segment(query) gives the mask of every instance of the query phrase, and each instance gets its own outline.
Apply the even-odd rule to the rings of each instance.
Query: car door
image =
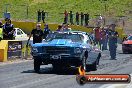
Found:
[[[90,40],[91,41],[88,35],[86,35],[86,39],[85,39],[87,42],[86,46],[88,49],[89,54],[88,52],[88,58],[86,62],[88,64],[93,64],[96,60],[98,56],[98,52],[95,51],[93,47],[94,47],[94,46],[90,44]]]

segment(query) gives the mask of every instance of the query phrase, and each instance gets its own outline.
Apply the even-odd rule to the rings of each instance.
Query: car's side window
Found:
[[[21,32],[18,28],[17,33],[17,35],[21,35]]]
[[[20,29],[21,33],[22,35],[23,33]]]

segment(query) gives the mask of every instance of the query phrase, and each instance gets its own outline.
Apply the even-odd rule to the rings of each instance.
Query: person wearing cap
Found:
[[[62,31],[62,25],[58,25],[58,27],[56,31]]]
[[[1,21],[0,22],[0,42],[3,38],[3,25]]]
[[[37,43],[41,43],[43,39],[43,31],[41,29],[41,24],[37,24],[35,29],[33,29],[30,35],[28,40],[27,45],[28,46],[29,41],[31,37],[32,35],[33,37],[33,44]]]
[[[9,18],[4,25],[3,28],[3,39],[8,40],[13,40],[14,38],[14,33],[15,29],[14,31],[14,26],[15,25],[11,24],[11,20]]]
[[[115,29],[116,25],[115,24],[111,24],[109,28],[110,28],[108,36],[109,38],[109,46],[110,56],[111,56],[110,60],[116,60],[116,54],[117,44],[117,40],[118,36],[119,36],[117,31]]]
[[[71,31],[71,27],[70,29],[68,24],[65,24],[63,28],[63,30],[64,32]]]
[[[43,25],[45,26],[43,34],[44,34],[43,38],[44,36],[44,40],[50,32],[50,30],[48,24]]]

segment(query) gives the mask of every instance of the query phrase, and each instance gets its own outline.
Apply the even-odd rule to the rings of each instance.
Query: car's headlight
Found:
[[[32,50],[32,52],[38,52],[38,49],[35,47],[33,47]]]
[[[75,48],[74,51],[74,53],[81,53],[81,49],[79,48]]]

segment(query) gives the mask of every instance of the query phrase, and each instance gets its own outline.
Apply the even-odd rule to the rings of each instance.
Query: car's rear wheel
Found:
[[[96,71],[97,69],[97,64],[98,64],[97,60],[92,64],[90,64],[86,65],[87,69],[87,71]]]
[[[92,65],[92,71],[96,71],[97,69],[98,61],[96,60]]]
[[[34,61],[34,71],[38,73],[40,70],[41,61],[35,58]]]

